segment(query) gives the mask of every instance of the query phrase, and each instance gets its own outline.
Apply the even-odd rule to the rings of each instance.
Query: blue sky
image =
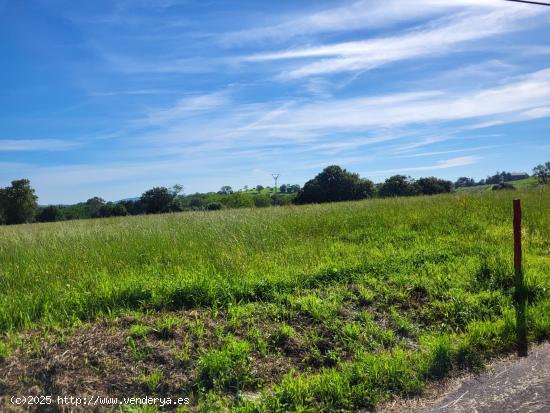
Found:
[[[338,164],[377,182],[396,173],[454,179],[463,175],[481,178],[497,170],[530,171],[535,164],[550,160],[550,7],[518,4],[499,0],[415,0],[299,1],[117,0],[77,1],[63,0],[0,0],[0,186],[6,186],[11,179],[30,178],[42,204],[79,202],[98,195],[110,201],[138,195],[154,186],[181,183],[187,193],[272,183],[271,172],[281,173],[280,183],[303,183],[329,164]]]

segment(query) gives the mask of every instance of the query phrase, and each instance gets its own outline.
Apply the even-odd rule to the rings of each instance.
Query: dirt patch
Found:
[[[248,326],[232,327],[226,312],[214,313],[207,310],[167,312],[135,317],[127,316],[109,320],[104,319],[69,330],[46,335],[40,331],[28,331],[22,335],[22,344],[5,360],[0,362],[0,411],[18,412],[23,411],[90,411],[85,407],[70,407],[65,409],[56,405],[28,408],[13,406],[9,400],[12,395],[29,396],[39,396],[43,395],[89,397],[93,396],[110,397],[189,397],[192,404],[196,404],[196,396],[202,388],[198,368],[198,359],[207,351],[221,347],[227,334],[250,340]],[[254,394],[258,387],[277,381],[294,368],[301,369],[304,365],[302,344],[291,340],[277,344],[266,353],[251,349],[249,368],[254,381],[247,390]],[[265,335],[275,334],[274,325],[263,321],[254,325]],[[113,411],[117,408],[102,407],[93,411]],[[171,327],[162,327],[162,320],[171,320]],[[236,392],[232,391],[229,397],[236,397]]]

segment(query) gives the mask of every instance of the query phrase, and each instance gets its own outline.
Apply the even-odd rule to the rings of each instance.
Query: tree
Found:
[[[97,214],[97,217],[105,218],[115,216],[124,216],[128,215],[128,212],[123,204],[119,203],[114,204],[110,202],[101,207]]]
[[[222,186],[218,194],[229,195],[233,193],[233,190],[231,186]]]
[[[433,177],[429,177],[427,178],[421,178],[416,181],[416,185],[417,185],[421,194],[428,195],[432,195],[442,193],[446,193],[451,192],[454,188],[453,182]]]
[[[53,205],[50,205],[39,210],[39,212],[36,217],[37,222],[53,222],[62,220],[63,218],[60,208]]]
[[[300,185],[294,184],[292,185],[287,185],[287,193],[297,193],[299,192],[301,188]]]
[[[171,188],[161,187],[155,187],[143,193],[140,199],[144,206],[147,213],[157,213],[168,212],[176,210],[174,203],[179,193],[183,188],[179,185],[175,185]]]
[[[550,161],[543,164],[541,164],[537,166],[533,169],[533,174],[537,179],[540,184],[546,185],[546,184],[550,183]]]
[[[7,224],[19,224],[31,222],[33,221],[38,207],[37,202],[37,197],[34,190],[30,185],[29,179],[13,180],[10,186],[0,190],[0,208],[3,212],[3,221]]]
[[[256,188],[256,190],[259,194],[262,190],[263,192],[264,187],[261,185],[257,185]]]
[[[86,201],[86,206],[88,210],[88,213],[90,217],[97,217],[101,208],[106,204],[106,201],[102,198],[98,197],[94,197],[89,199]]]
[[[456,188],[463,187],[468,187],[475,186],[476,184],[474,179],[472,178],[464,177],[460,177],[454,184]]]
[[[409,177],[402,175],[396,175],[387,179],[381,186],[379,190],[380,195],[384,197],[405,196],[409,196],[416,195],[420,193],[420,189],[413,179]]]
[[[368,180],[360,178],[358,174],[349,172],[339,166],[333,165],[327,167],[314,178],[306,183],[294,201],[296,204],[331,202],[363,199],[372,196],[374,187],[373,183]]]
[[[279,189],[281,193],[286,193],[287,191],[288,186],[286,184],[282,184],[284,185],[281,185]]]
[[[120,201],[119,204],[123,206],[126,210],[128,214],[133,215],[145,214],[146,210],[145,205],[142,203],[140,199],[136,200],[128,200]]]

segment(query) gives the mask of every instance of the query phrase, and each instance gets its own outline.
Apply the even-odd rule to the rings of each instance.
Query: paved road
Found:
[[[550,413],[550,342],[531,349],[529,357],[520,359],[515,358],[495,363],[489,370],[478,376],[468,378],[462,381],[460,385],[423,409],[414,411],[425,413],[530,413]]]

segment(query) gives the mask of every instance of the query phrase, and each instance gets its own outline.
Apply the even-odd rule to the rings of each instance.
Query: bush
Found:
[[[267,195],[263,194],[261,195],[256,195],[253,197],[253,201],[256,207],[267,207],[271,205],[271,198]]]
[[[51,205],[41,209],[37,215],[36,220],[39,222],[53,222],[62,220],[62,215],[60,209],[55,206]]]
[[[271,197],[270,201],[272,205],[281,206],[290,204],[294,198],[294,194],[272,194]]]
[[[492,189],[493,191],[498,190],[515,190],[516,188],[511,184],[503,182],[499,184],[493,185]]]
[[[216,210],[220,210],[224,208],[224,206],[222,203],[218,202],[211,202],[206,205],[206,210],[212,210],[210,211]]]
[[[221,201],[226,207],[231,208],[247,208],[254,207],[254,202],[252,196],[245,194],[237,192],[238,193],[233,193],[224,197]]]

